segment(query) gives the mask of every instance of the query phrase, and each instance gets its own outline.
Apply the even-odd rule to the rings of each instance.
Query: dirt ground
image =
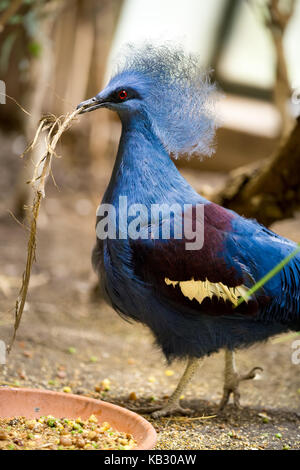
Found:
[[[98,177],[98,195],[91,191],[87,192],[79,176],[75,180],[67,175],[59,192],[50,184],[40,217],[38,233],[37,261],[35,265],[28,300],[16,342],[6,366],[0,370],[0,385],[9,385],[63,390],[67,386],[74,393],[97,397],[132,408],[147,403],[151,405],[171,394],[185,366],[180,363],[166,364],[160,351],[155,347],[150,333],[140,325],[127,323],[92,294],[96,279],[90,264],[90,254],[94,241],[94,214],[108,176],[105,172]],[[300,449],[300,365],[293,365],[291,359],[293,339],[285,336],[281,342],[270,341],[237,353],[237,361],[241,372],[258,365],[265,370],[257,380],[245,382],[241,385],[243,410],[237,412],[231,404],[224,413],[219,413],[217,406],[222,394],[223,368],[223,351],[208,358],[185,393],[183,404],[196,410],[192,418],[175,417],[159,419],[153,422],[158,434],[157,449]],[[7,214],[7,198],[1,202],[0,239],[1,272],[0,276],[0,339],[7,341],[12,333],[13,309],[24,267],[27,232]],[[300,241],[300,212],[295,219],[279,223],[273,228],[280,233],[296,240]],[[193,183],[217,185],[223,175],[193,174]],[[110,379],[110,390],[101,392],[101,381]],[[3,183],[5,194],[9,194],[11,180],[5,175],[7,188]]]

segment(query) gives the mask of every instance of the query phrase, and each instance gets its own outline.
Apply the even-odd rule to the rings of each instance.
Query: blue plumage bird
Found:
[[[176,358],[186,359],[188,364],[182,379],[166,405],[153,416],[160,416],[180,411],[179,398],[184,387],[193,374],[200,359],[222,348],[226,348],[226,360],[224,393],[221,405],[225,405],[233,392],[235,404],[239,404],[238,382],[255,376],[256,368],[243,376],[237,373],[234,363],[234,350],[266,339],[281,332],[300,329],[300,256],[296,256],[276,275],[246,301],[239,303],[240,298],[259,280],[297,247],[294,243],[277,235],[253,220],[249,220],[204,199],[192,188],[175,167],[169,155],[201,153],[212,154],[215,125],[213,109],[215,89],[199,66],[196,58],[178,49],[167,46],[156,47],[148,45],[138,48],[130,47],[109,84],[93,98],[78,105],[86,112],[105,107],[117,112],[122,123],[122,133],[112,176],[102,201],[107,211],[98,215],[97,223],[107,223],[108,207],[113,205],[115,213],[115,226],[105,237],[98,236],[92,258],[94,267],[99,274],[104,291],[112,306],[124,317],[138,321],[148,326],[168,360]],[[125,223],[120,207],[120,195],[130,209],[139,203],[138,236],[131,236],[126,231],[133,220],[133,212],[126,212]],[[189,234],[177,235],[178,219],[183,224],[189,221],[194,240],[202,234],[203,244],[196,249],[188,249]],[[155,217],[151,212],[158,204],[160,209]],[[199,217],[197,207],[204,208]],[[167,236],[163,228],[169,224]],[[171,214],[166,210],[172,206]]]

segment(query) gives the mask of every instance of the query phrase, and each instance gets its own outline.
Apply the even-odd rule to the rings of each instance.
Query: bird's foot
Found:
[[[221,411],[225,408],[229,401],[231,394],[233,395],[233,402],[235,407],[240,409],[241,407],[240,402],[240,398],[239,385],[242,381],[254,379],[259,371],[261,372],[264,370],[260,367],[255,367],[246,374],[240,374],[236,372],[231,371],[231,373],[226,376],[225,381],[223,392],[223,396],[220,403],[219,408]]]
[[[194,411],[188,408],[182,408],[178,401],[178,403],[168,404],[168,403],[160,409],[157,410],[152,412],[151,415],[153,418],[157,418],[176,415],[189,416],[190,416],[195,413],[194,412]]]
[[[165,405],[161,405],[145,408],[135,408],[131,410],[142,414],[152,415],[151,416],[151,417],[156,418],[168,416],[178,415],[188,416],[193,415],[194,411],[188,408],[182,408],[178,401],[174,403],[166,403]]]

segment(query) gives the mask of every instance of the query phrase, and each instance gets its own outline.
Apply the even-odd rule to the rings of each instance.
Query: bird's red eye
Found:
[[[119,92],[118,95],[119,99],[122,100],[126,99],[128,95],[126,91],[127,90],[123,90]]]

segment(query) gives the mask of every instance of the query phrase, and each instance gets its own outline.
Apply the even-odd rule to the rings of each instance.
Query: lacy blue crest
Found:
[[[145,103],[145,109],[152,124],[154,131],[168,152],[176,158],[181,154],[188,156],[194,154],[211,155],[214,151],[214,137],[217,126],[215,114],[215,103],[218,96],[215,85],[210,80],[208,73],[203,70],[199,63],[198,56],[186,53],[182,48],[169,45],[155,46],[148,43],[141,46],[127,45],[118,58],[118,65],[112,80],[117,80],[122,77],[137,85],[143,90],[143,99]]]

